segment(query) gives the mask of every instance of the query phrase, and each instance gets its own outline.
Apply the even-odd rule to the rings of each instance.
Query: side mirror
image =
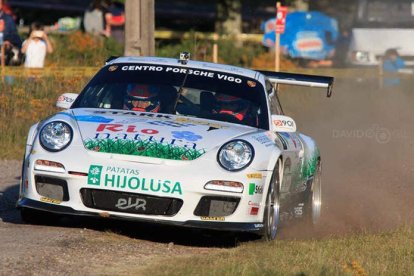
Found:
[[[78,96],[78,94],[72,93],[63,93],[65,94],[60,95],[58,99],[57,98],[56,106],[59,108],[65,109],[69,109]]]
[[[291,118],[287,116],[281,115],[272,115],[271,118],[271,131],[274,132],[296,132],[296,125],[295,121]]]

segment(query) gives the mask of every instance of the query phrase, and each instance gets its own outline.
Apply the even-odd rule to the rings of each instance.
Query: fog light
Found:
[[[212,180],[205,184],[204,188],[208,190],[212,190],[228,192],[241,193],[243,192],[244,188],[243,184],[239,182],[231,181],[216,180]]]
[[[65,172],[65,170],[64,166],[60,163],[52,161],[37,159],[39,160],[36,160],[34,167],[35,170],[44,171],[54,172],[63,173]]]

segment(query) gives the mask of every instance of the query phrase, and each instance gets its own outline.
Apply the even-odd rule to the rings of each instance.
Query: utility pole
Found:
[[[153,56],[155,53],[155,42],[154,38],[155,24],[154,0],[126,0],[125,7],[126,16],[125,31],[125,39],[124,56]]]

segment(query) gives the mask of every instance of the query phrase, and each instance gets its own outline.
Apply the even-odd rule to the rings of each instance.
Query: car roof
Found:
[[[178,59],[159,57],[134,57],[121,57],[114,59],[107,63],[109,65],[121,63],[129,63],[133,64],[138,63],[175,66],[187,67],[199,69],[219,71],[220,72],[239,75],[259,80],[260,73],[253,70],[235,66],[206,62],[190,60],[189,59],[186,65],[181,64]]]

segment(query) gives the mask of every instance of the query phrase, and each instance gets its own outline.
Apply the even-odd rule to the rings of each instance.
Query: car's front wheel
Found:
[[[305,220],[308,224],[315,225],[318,221],[321,215],[322,190],[322,184],[321,180],[322,176],[322,168],[321,163],[322,162],[318,161],[316,169],[314,175],[311,188],[310,188],[307,201],[305,207]]]
[[[274,240],[278,231],[280,216],[280,199],[279,195],[280,179],[280,161],[278,161],[274,169],[271,181],[268,190],[266,198],[266,202],[263,219],[264,228],[264,232],[261,240],[269,241]]]

